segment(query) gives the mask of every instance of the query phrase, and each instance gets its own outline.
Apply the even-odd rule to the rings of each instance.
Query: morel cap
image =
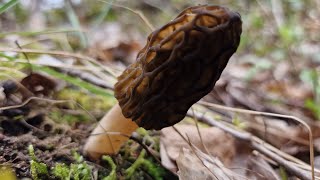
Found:
[[[146,129],[159,129],[173,125],[183,119],[191,106],[212,90],[216,82],[219,78],[229,59],[237,49],[240,41],[240,37],[242,30],[241,26],[242,24],[240,15],[224,7],[203,5],[188,8],[181,12],[177,17],[167,24],[151,33],[144,48],[138,53],[136,62],[132,64],[118,77],[118,81],[115,86],[115,96],[118,100],[123,114],[126,118],[130,118],[140,126]]]

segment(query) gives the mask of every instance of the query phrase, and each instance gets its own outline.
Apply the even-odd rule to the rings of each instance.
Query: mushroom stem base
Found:
[[[138,127],[136,123],[130,119],[125,118],[122,113],[120,106],[117,103],[100,121],[96,128],[93,130],[84,147],[84,153],[90,157],[94,159],[99,159],[103,155],[107,154],[111,155],[113,154],[117,154],[119,150],[123,143],[127,141],[131,135]]]

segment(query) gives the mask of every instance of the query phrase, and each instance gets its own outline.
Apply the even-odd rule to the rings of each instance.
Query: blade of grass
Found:
[[[10,61],[16,60],[15,59],[15,58],[7,55],[1,52],[0,53],[0,57],[2,57],[8,59]]]
[[[53,69],[48,67],[34,66],[33,65],[34,70],[37,70],[48,73],[48,74],[60,79],[61,79],[69,83],[79,87],[88,91],[94,94],[101,95],[107,97],[113,97],[113,95],[112,91],[105,89],[99,87],[82,80],[78,78],[73,77],[66,74],[61,73]]]
[[[81,27],[81,26],[78,18],[76,14],[73,9],[71,4],[70,1],[66,1],[66,10],[68,18],[70,22],[75,29],[79,29],[80,31]],[[87,38],[86,37],[84,33],[79,32],[77,33],[80,39],[81,47],[86,48],[88,44]]]
[[[311,130],[311,128],[306,122],[299,118],[294,116],[288,115],[279,114],[266,112],[249,110],[235,108],[229,107],[224,106],[216,104],[203,101],[199,101],[198,104],[214,108],[218,109],[227,110],[235,112],[243,113],[248,114],[262,116],[277,117],[279,118],[290,119],[300,123],[301,124],[305,127],[309,134],[309,140],[310,164],[311,170],[312,180],[314,180],[315,175],[314,158],[314,147],[313,134]],[[277,152],[277,154],[282,155],[282,156],[292,160],[291,156],[287,156],[287,154],[275,148],[273,148],[273,151]]]
[[[153,31],[155,30],[155,28],[148,20],[141,11],[136,10],[129,8],[128,7],[113,3],[107,2],[109,1],[101,0],[97,0],[108,4],[111,4],[113,6],[125,9],[139,16],[143,22],[147,25],[150,30]]]
[[[77,32],[81,32],[81,30],[77,29],[63,29],[59,30],[51,29],[45,29],[47,30],[37,31],[24,31],[6,32],[0,33],[0,38],[2,38],[8,35],[12,35],[27,36],[35,36],[45,34],[51,34],[60,33]]]
[[[8,2],[1,5],[0,10],[0,14],[4,13],[5,12],[9,9],[15,5],[20,1],[18,0],[12,0],[8,1]]]
[[[103,21],[108,14],[111,8],[112,4],[115,0],[111,0],[110,3],[111,4],[105,4],[103,8],[102,9],[104,10],[102,10],[94,21],[93,24],[93,25],[96,29]]]
[[[75,58],[80,59],[78,60],[88,61],[107,72],[114,77],[117,77],[121,71],[118,69],[119,70],[105,66],[96,60],[92,58],[85,56],[84,56],[80,54],[63,51],[50,51],[42,50],[28,49],[24,48],[23,50],[19,49],[9,48],[4,48],[0,46],[0,52],[16,52],[20,53],[24,52],[34,54],[44,54],[60,56]],[[118,73],[114,72],[117,71],[118,71]]]

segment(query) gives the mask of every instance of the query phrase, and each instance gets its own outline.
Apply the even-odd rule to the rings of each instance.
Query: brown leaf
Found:
[[[246,176],[250,179],[269,180],[269,179],[280,180],[280,178],[276,172],[274,170],[262,157],[258,156],[251,156],[249,157],[247,165],[248,167]]]
[[[189,138],[191,143],[197,147],[203,152],[207,152],[203,146],[204,144],[208,150],[210,155],[217,157],[225,164],[230,164],[235,154],[234,138],[220,129],[214,127],[206,128],[200,128],[200,132],[202,137],[203,143],[200,140],[196,126],[192,125],[176,125],[175,127],[183,134],[185,138]],[[162,146],[160,150],[161,157],[163,165],[173,170],[177,170],[173,166],[173,162],[175,162],[179,155],[181,148],[189,148],[188,143],[184,141],[182,137],[171,127],[161,129],[161,142]]]
[[[237,179],[238,175],[226,168],[224,166],[221,161],[217,158],[215,158],[211,157],[206,154],[203,153],[199,150],[195,148],[192,150],[184,148],[182,148],[179,154],[179,156],[177,160],[177,164],[179,168],[178,175],[179,175],[179,179],[184,180],[189,180],[212,179],[221,179],[226,180]]]
[[[22,79],[20,83],[27,89],[31,92],[36,95],[42,95],[46,96],[48,95],[55,89],[56,85],[55,81],[48,77],[38,73],[32,73],[26,77]]]

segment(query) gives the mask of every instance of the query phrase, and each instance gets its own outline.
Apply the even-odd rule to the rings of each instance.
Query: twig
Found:
[[[299,118],[298,118],[294,116],[285,115],[272,113],[255,111],[241,109],[235,108],[227,107],[220,105],[201,101],[197,103],[207,106],[212,107],[219,109],[229,110],[230,111],[255,115],[265,116],[282,118],[287,119],[291,119],[300,123],[308,130],[309,134],[309,142],[310,158],[310,162],[312,178],[314,180],[315,175],[314,168],[314,150],[313,135],[311,129],[308,124]],[[291,156],[290,156],[290,157],[294,158]],[[281,152],[283,151],[278,151]]]
[[[48,132],[36,127],[32,125],[27,122],[26,121],[24,118],[22,118],[17,121],[20,121],[21,124],[26,127],[30,129],[41,133],[44,134],[46,133],[47,135]]]
[[[0,110],[3,110],[1,111],[5,110],[17,108],[22,107],[29,103],[30,101],[35,100],[39,100],[44,101],[55,104],[62,103],[66,103],[70,101],[66,100],[55,100],[43,98],[37,97],[31,97],[29,98],[25,101],[22,103],[18,105],[7,106],[5,107],[0,107]]]
[[[201,153],[203,157],[204,155],[206,156],[205,159],[210,162],[214,165],[218,167],[224,174],[230,178],[229,175],[231,174],[233,177],[233,172],[226,168],[224,166],[218,159],[218,161],[213,159],[211,154],[207,155],[207,154],[202,153],[202,151],[197,148],[190,140],[189,135],[188,137],[187,133],[185,138],[180,131],[174,126],[172,126],[176,133],[178,133],[181,138],[188,144],[191,149],[191,150],[195,155],[197,158],[206,169],[218,180],[220,180],[219,179],[215,173],[214,173],[213,169],[211,169],[208,167],[200,156],[199,153]],[[247,178],[240,176],[237,174],[238,177],[242,177],[243,179],[247,179]],[[194,115],[193,117],[195,117]]]
[[[193,116],[193,120],[194,119],[198,134],[198,135],[200,139],[200,141],[206,153],[210,155],[211,157],[212,155],[209,151],[206,145],[204,144],[202,136],[200,130],[197,117]],[[194,110],[191,106],[192,113],[194,114]]]
[[[27,54],[25,52],[21,53],[23,54],[25,58],[28,63],[30,69],[30,73],[33,73],[33,67],[31,63],[30,65],[30,61]],[[19,49],[23,49],[22,48],[17,40],[16,39],[15,43]]]
[[[294,137],[290,136],[285,132],[280,131],[277,129],[268,129],[268,131],[266,131],[264,127],[261,127],[258,123],[252,122],[251,121],[249,125],[248,123],[248,127],[249,127],[256,130],[260,131],[264,131],[269,134],[280,137],[285,138],[291,141],[307,146],[309,145],[309,141],[306,140],[302,138],[298,137]]]
[[[214,174],[213,170],[210,169],[199,156],[197,152],[196,154],[195,148],[192,144],[189,137],[187,136],[189,135],[186,135],[188,140],[187,142],[190,147],[192,151],[196,156],[198,159],[207,170],[218,180],[220,179],[215,175],[217,174]],[[175,131],[179,132],[178,131],[175,127]],[[221,166],[220,168],[219,166],[220,170],[222,170]],[[180,135],[182,134],[180,133],[179,133]],[[226,174],[225,171],[224,173]]]
[[[151,31],[154,31],[155,29],[154,27],[148,20],[141,11],[135,10],[132,9],[124,6],[108,2],[103,0],[99,0],[99,1],[109,4],[113,6],[122,8],[128,10],[137,15],[142,19]]]
[[[154,158],[157,162],[157,164],[158,162],[160,166],[161,165],[161,161],[155,156],[157,155],[155,155],[149,150],[148,146],[147,146],[137,138],[133,136],[130,136],[129,138],[134,141],[138,143],[143,149],[145,149],[148,154]]]
[[[242,132],[226,125],[221,122],[213,120],[213,119],[207,116],[203,116],[199,113],[197,112],[193,115],[195,116],[200,120],[209,124],[217,127],[229,133],[235,137],[246,142],[252,147],[261,153],[267,156],[276,162],[281,165],[289,171],[294,175],[302,179],[303,179],[307,180],[312,179],[312,175],[311,175],[304,170],[298,168],[296,164],[290,162],[279,155],[277,153],[279,152],[274,152],[270,149],[271,145],[265,142],[257,137],[254,136],[248,132],[242,131]],[[192,117],[193,113],[189,111],[188,116]],[[290,160],[291,159],[297,159],[291,156]]]
[[[68,70],[66,71],[62,71],[68,74],[79,78],[90,83],[100,87],[108,89],[113,90],[113,83],[109,83],[109,81],[115,81],[115,79],[109,79],[111,78],[106,79],[102,79],[87,72],[83,72],[78,70]]]

